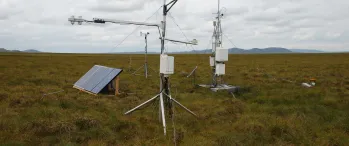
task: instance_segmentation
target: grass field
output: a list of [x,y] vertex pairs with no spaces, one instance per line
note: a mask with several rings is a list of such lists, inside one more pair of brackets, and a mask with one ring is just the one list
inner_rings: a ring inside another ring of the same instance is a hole
[[[199,115],[198,120],[176,106],[175,114],[176,140],[179,145],[329,145],[349,145],[349,54],[294,54],[280,55],[273,55],[231,55],[226,70],[225,82],[243,87],[245,91],[234,98],[226,92],[213,93],[207,89],[194,87],[191,79],[185,77],[195,66],[199,66],[197,73],[197,83],[209,83],[209,76],[208,55],[175,55],[175,66],[176,74],[171,76],[172,95],[180,102]],[[0,59],[0,145],[50,145],[54,144],[63,145],[173,145],[173,131],[171,119],[167,118],[168,128],[168,136],[163,136],[162,127],[158,120],[158,105],[154,104],[129,116],[122,115],[124,112],[152,97],[159,92],[159,77],[154,72],[148,81],[140,76],[131,76],[128,67],[129,55],[46,54],[21,54],[1,53]],[[121,90],[126,93],[118,97],[103,95],[95,96],[84,93],[72,88],[74,83],[95,64],[125,69],[121,76]],[[136,69],[143,64],[143,55],[132,55],[132,69]],[[309,89],[301,87],[301,83],[306,81],[311,77],[317,78],[317,85],[313,88]],[[149,63],[152,68],[158,71],[158,55],[151,55]],[[65,90],[59,93],[45,96],[42,94]],[[294,81],[294,83],[286,82],[281,79]]]

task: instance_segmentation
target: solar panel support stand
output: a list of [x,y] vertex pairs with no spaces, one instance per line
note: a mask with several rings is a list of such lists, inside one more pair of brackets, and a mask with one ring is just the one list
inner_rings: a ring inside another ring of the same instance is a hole
[[115,81],[115,96],[120,95],[119,89],[119,85],[120,77],[118,76],[114,79]]

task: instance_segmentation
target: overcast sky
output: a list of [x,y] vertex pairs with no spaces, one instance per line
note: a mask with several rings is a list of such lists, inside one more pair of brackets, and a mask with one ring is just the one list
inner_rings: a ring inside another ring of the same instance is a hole
[[[159,35],[156,28],[141,27],[116,49],[115,47],[138,26],[129,26],[112,24],[100,25],[96,24],[72,25],[66,20],[72,15],[81,16],[85,19],[100,18],[106,18],[123,20],[144,21],[158,10],[164,0],[0,0],[0,48],[25,50],[26,49],[35,49],[47,52],[86,52],[90,53],[142,51],[144,47],[144,38],[140,36],[140,31],[150,32],[149,41],[149,50],[158,52],[160,46]],[[228,39],[224,38],[223,46],[228,48],[237,47],[247,49],[253,48],[280,47],[300,49],[316,49],[326,51],[349,51],[349,0],[221,0],[222,10],[226,15],[222,21],[224,33],[236,46],[232,45]],[[213,28],[212,22],[214,18],[213,13],[217,11],[217,0],[179,0],[170,13],[189,39],[196,38],[199,42],[199,46],[194,46],[194,50],[206,49],[211,39]],[[171,17],[168,17],[168,38],[179,40],[186,40],[173,21]],[[165,47],[171,52],[176,51],[191,51],[192,47],[168,42]],[[162,19],[161,10],[147,21],[159,23]]]

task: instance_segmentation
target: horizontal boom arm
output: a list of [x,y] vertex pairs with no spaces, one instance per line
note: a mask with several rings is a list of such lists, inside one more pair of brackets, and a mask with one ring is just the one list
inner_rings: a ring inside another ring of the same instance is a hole
[[192,40],[194,41],[187,42],[175,40],[165,38],[166,41],[169,41],[179,43],[186,44],[197,45],[197,43],[198,43],[196,39]]
[[70,20],[71,24],[74,24],[76,21],[80,26],[83,22],[94,23],[107,23],[105,22],[118,24],[125,25],[136,25],[151,26],[160,27],[160,25],[159,24],[151,23],[138,22],[130,21],[115,20],[109,19],[95,18],[94,17],[92,21],[83,19],[82,18],[80,15],[78,18],[76,18],[73,16],[68,19],[69,22]]
[[159,24],[151,23],[138,22],[130,21],[117,20],[107,19],[98,18],[94,18],[93,21],[96,23],[104,23],[106,22],[119,24],[126,25],[137,25],[152,26],[158,27],[160,26]]
[[[106,22],[111,23],[113,23],[123,25],[137,25],[148,26],[152,26],[160,28],[161,26],[160,24],[152,23],[137,22],[131,21],[115,20],[109,19],[95,18],[94,17],[92,21],[83,19],[82,16],[80,16],[77,18],[76,18],[73,16],[72,16],[67,20],[70,21],[72,25],[76,22],[80,25],[82,25],[83,22],[90,23],[98,23],[105,24]],[[187,42],[174,40],[160,37],[160,39],[165,39],[163,40],[179,43],[186,44],[197,45],[198,43],[199,42],[195,39],[191,41]],[[175,1],[174,2],[175,4]]]

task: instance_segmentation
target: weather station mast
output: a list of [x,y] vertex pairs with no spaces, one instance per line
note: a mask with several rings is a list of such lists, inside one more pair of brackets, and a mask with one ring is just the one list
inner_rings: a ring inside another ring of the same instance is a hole
[[139,74],[135,74],[142,68],[144,68],[144,74],[145,78],[148,78],[149,75],[148,70],[149,72],[148,67],[148,62],[147,58],[148,60],[147,54],[148,56],[148,35],[150,35],[150,33],[149,32],[143,33],[145,32],[140,32],[140,36],[144,36],[142,35],[146,36],[144,37],[145,41],[145,52],[144,56],[145,54],[144,64],[140,67],[134,72],[133,71],[132,75],[137,75]]
[[163,19],[160,24],[154,23],[137,22],[131,21],[116,20],[99,18],[93,18],[93,20],[84,20],[80,15],[77,19],[73,16],[68,19],[72,24],[77,23],[80,25],[83,23],[101,23],[99,24],[111,23],[125,25],[139,25],[143,26],[156,27],[159,29],[161,45],[160,62],[160,91],[157,95],[136,107],[125,113],[125,115],[131,114],[133,112],[140,109],[146,105],[159,99],[159,119],[163,126],[164,134],[166,136],[166,127],[165,110],[165,106],[168,111],[170,117],[172,117],[173,111],[173,103],[181,107],[188,112],[193,115],[197,117],[197,115],[184,106],[172,97],[170,91],[170,75],[174,74],[174,56],[168,56],[165,51],[165,41],[169,41],[179,43],[193,45],[197,45],[197,40],[195,39],[189,42],[175,40],[166,38],[166,22],[167,14],[171,9],[177,2],[179,0],[173,0],[168,3],[164,0],[163,9]]
[[[217,14],[216,21],[213,21],[214,31],[212,36],[214,41],[213,40],[212,47],[212,54],[210,58],[212,60],[210,64],[212,67],[212,85],[213,87],[217,87],[218,81],[219,78],[223,78],[221,77],[225,74],[225,70],[222,70],[223,68],[225,69],[225,64],[226,63],[222,62],[226,60],[223,58],[222,59],[220,58],[221,56],[215,56],[217,55],[222,55],[216,53],[221,53],[220,51],[225,51],[222,47],[222,35],[221,18],[225,15],[220,12],[220,0],[218,0],[218,9]],[[227,52],[222,52],[222,53],[226,53]],[[219,52],[217,52],[217,48],[218,50]],[[221,57],[225,57],[226,56],[224,56]],[[226,54],[221,54],[224,55]],[[217,69],[218,67],[218,71]]]
[[211,74],[212,77],[210,85],[198,85],[205,88],[209,88],[213,91],[216,92],[219,90],[227,90],[232,93],[236,91],[238,87],[225,84],[223,78],[223,77],[226,73],[225,67],[226,68],[225,64],[228,60],[229,55],[229,51],[227,48],[223,48],[223,34],[222,25],[221,21],[224,15],[221,11],[220,4],[220,0],[218,0],[218,9],[217,13],[213,13],[217,15],[215,19],[216,19],[213,23],[214,29],[212,37],[212,53],[210,57],[209,57],[211,69],[212,69]]

